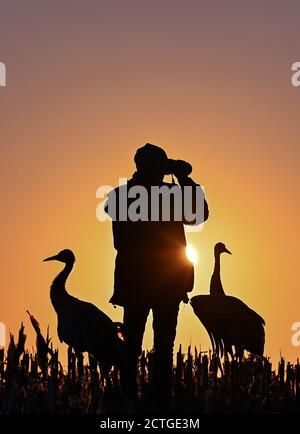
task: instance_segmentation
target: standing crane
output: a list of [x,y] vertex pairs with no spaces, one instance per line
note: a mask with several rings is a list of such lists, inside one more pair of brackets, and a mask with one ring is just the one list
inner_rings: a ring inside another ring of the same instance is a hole
[[122,363],[123,355],[123,348],[124,344],[119,335],[118,325],[111,320],[108,316],[91,303],[84,301],[78,299],[69,294],[65,286],[67,280],[74,266],[75,261],[75,257],[72,251],[68,249],[64,249],[56,255],[44,259],[44,261],[50,261],[54,260],[62,262],[65,266],[61,272],[56,276],[51,285],[50,294],[50,298],[57,315],[58,323],[57,331],[60,341],[65,343],[74,348],[76,353],[87,352],[93,355],[99,364],[103,376],[108,382],[110,369],[113,365],[118,366]]
[[245,350],[257,356],[263,356],[265,339],[265,332],[264,327],[265,323],[264,319],[240,300],[238,298],[226,295],[222,285],[220,271],[220,257],[222,253],[232,254],[223,243],[220,242],[215,245],[214,252],[215,263],[213,272],[210,282],[210,295],[199,295],[192,297],[191,304],[196,315],[200,320],[208,332],[214,351],[217,355],[222,357],[224,353],[229,353],[233,359],[233,352],[232,347],[235,347],[237,355],[241,356]]

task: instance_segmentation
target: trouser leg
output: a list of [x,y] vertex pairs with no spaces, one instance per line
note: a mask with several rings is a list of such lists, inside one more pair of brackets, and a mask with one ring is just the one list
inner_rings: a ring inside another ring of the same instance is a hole
[[141,353],[143,336],[147,319],[151,307],[145,306],[131,305],[124,307],[124,315],[123,319],[124,327],[125,351],[125,360],[120,372],[121,376],[121,385],[124,392],[135,399],[137,396],[137,366],[138,358]]
[[154,368],[153,377],[155,390],[161,404],[166,405],[170,404],[172,395],[173,354],[173,350],[176,333],[177,320],[179,307],[179,302],[170,302],[166,303],[162,302],[153,307],[153,319],[154,341]]

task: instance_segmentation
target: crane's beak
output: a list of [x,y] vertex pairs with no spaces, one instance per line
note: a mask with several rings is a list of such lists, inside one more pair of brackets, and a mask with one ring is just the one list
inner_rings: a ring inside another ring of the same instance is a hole
[[224,252],[225,252],[229,254],[233,254],[226,248],[225,247]]
[[55,255],[44,259],[43,262],[47,261],[56,260],[57,259],[57,255]]

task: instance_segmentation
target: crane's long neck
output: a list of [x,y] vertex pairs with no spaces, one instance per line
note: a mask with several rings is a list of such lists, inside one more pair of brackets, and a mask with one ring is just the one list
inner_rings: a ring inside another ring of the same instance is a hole
[[65,287],[66,281],[72,270],[74,265],[74,261],[66,263],[64,268],[56,277],[53,281],[51,286],[50,295],[51,301],[55,310],[58,311],[65,303],[70,296],[67,291]]
[[215,262],[213,274],[212,273],[210,284],[210,294],[213,295],[225,295],[225,293],[222,285],[220,271],[220,254],[219,252],[215,252]]

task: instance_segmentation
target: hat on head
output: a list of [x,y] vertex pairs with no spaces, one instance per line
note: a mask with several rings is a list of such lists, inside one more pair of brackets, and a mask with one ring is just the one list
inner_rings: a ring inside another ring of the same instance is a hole
[[148,143],[147,143],[136,151],[134,158],[135,163],[138,169],[149,168],[151,168],[152,163],[155,162],[157,163],[160,159],[163,164],[167,164],[166,163],[168,159],[166,152],[163,149],[158,146]]

